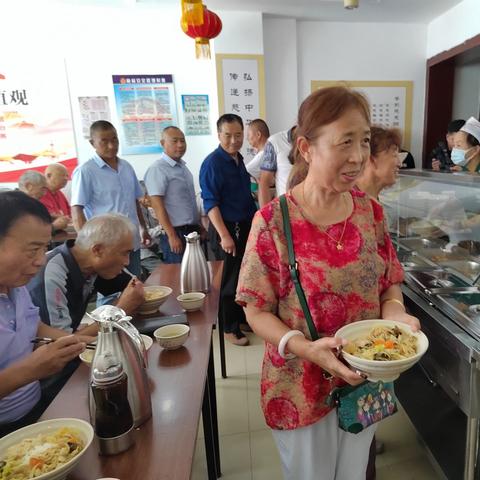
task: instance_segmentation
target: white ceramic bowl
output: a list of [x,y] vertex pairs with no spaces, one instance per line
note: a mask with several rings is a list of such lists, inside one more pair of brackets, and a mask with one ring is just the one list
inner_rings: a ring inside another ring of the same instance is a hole
[[167,350],[173,350],[178,348],[182,346],[188,338],[190,327],[186,325],[182,324],[174,324],[161,327],[157,329],[153,332],[155,338],[158,344],[163,348]]
[[93,360],[95,354],[95,350],[91,349],[87,349],[79,355],[79,357],[83,362],[87,364],[91,364]]
[[188,293],[182,294],[177,297],[178,301],[184,310],[188,311],[192,311],[199,310],[203,305],[206,297],[205,293],[199,292],[192,292]]
[[[92,363],[94,355],[95,355],[95,350],[91,349],[87,349],[79,355],[79,358],[85,363],[90,365]],[[153,339],[147,335],[141,334],[141,336],[144,342],[146,350],[148,351],[151,347],[153,344]]]
[[347,340],[354,340],[367,335],[371,330],[375,326],[397,327],[405,332],[415,336],[417,339],[417,353],[413,356],[406,359],[388,361],[370,360],[360,358],[343,351],[342,354],[345,360],[354,368],[367,374],[370,381],[392,381],[398,378],[400,374],[408,369],[418,362],[427,350],[429,344],[428,339],[422,331],[413,332],[409,326],[403,323],[386,320],[374,319],[354,322],[341,328],[336,332],[335,337],[343,338]]
[[143,315],[155,313],[162,304],[167,300],[168,296],[172,293],[172,288],[165,286],[145,286],[144,289],[146,296],[151,295],[155,295],[155,297],[150,300],[146,300],[139,308],[137,312]]
[[20,429],[0,439],[0,459],[4,458],[7,449],[19,443],[24,439],[55,431],[63,427],[68,427],[74,429],[79,432],[85,445],[83,450],[76,456],[66,463],[51,472],[46,473],[34,478],[37,480],[63,480],[79,461],[90,445],[94,436],[94,432],[92,426],[85,421],[74,418],[60,418],[39,422]]
[[141,336],[144,342],[145,348],[148,351],[151,347],[153,344],[153,339],[149,336],[142,334],[141,335]]

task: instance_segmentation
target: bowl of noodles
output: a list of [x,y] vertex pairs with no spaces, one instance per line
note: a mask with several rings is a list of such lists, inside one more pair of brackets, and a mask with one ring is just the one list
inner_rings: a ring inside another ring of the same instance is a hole
[[35,478],[37,480],[60,480],[65,479],[69,472],[73,469],[92,442],[94,435],[92,426],[85,421],[73,418],[61,418],[36,423],[20,429],[0,439],[0,480],[26,480]]
[[172,288],[165,286],[144,286],[145,302],[139,307],[138,312],[143,315],[147,315],[156,312],[161,305],[165,302],[172,292]]
[[409,369],[425,354],[429,344],[428,339],[422,331],[413,332],[408,324],[387,320],[364,320],[349,324],[341,328],[336,332],[335,337],[346,339],[349,343],[341,350],[344,360],[355,369],[367,373],[369,381],[393,381],[403,372]]

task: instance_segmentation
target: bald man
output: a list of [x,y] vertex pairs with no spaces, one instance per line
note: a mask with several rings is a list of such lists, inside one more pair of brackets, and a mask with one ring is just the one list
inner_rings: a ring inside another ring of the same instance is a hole
[[68,171],[64,165],[57,163],[46,166],[45,174],[47,185],[47,190],[40,200],[45,206],[53,218],[64,217],[71,218],[71,209],[67,199],[61,190],[65,187],[69,179]]
[[203,233],[201,226],[196,200],[193,177],[182,158],[186,151],[186,141],[183,133],[178,127],[170,126],[163,130],[160,142],[164,150],[160,158],[153,163],[146,172],[144,180],[156,216],[165,233],[160,235],[160,243],[165,263],[180,263],[185,249],[185,235],[194,231]]

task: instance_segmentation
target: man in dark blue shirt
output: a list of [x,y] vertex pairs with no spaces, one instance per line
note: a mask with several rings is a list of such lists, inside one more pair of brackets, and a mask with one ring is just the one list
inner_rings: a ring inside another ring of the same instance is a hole
[[206,157],[201,167],[200,174],[200,183],[204,208],[219,237],[219,243],[224,253],[224,263],[220,297],[219,320],[223,322],[225,329],[225,336],[231,343],[241,346],[248,346],[248,340],[240,329],[240,325],[246,323],[245,316],[242,308],[234,302],[240,268],[252,220],[256,207],[250,192],[250,178],[243,162],[243,157],[239,152],[242,146],[244,135],[242,118],[234,114],[226,114],[221,116],[217,122],[217,130],[220,143],[219,147]]

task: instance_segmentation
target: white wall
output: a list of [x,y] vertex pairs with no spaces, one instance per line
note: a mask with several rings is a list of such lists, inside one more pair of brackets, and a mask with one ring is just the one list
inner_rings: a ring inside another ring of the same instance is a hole
[[265,18],[263,24],[265,59],[266,101],[267,121],[271,134],[290,128],[296,121],[299,103],[298,97],[297,28],[297,21],[293,19]]
[[458,65],[455,69],[454,89],[453,100],[452,118],[460,118],[467,119],[471,116],[478,118],[480,105],[480,62],[462,65]]
[[[422,146],[424,111],[426,56],[426,26],[413,24],[374,24],[303,21],[296,22],[296,36],[288,20],[266,19],[264,39],[268,70],[266,76],[267,105],[271,105],[274,115],[266,115],[270,124],[281,125],[282,130],[289,126],[295,112],[292,99],[298,98],[297,106],[311,91],[311,80],[410,80],[414,82],[413,103],[412,143],[411,150],[419,165]],[[291,58],[297,51],[298,77],[294,79],[294,66],[290,72]],[[277,49],[285,48],[285,56],[278,50],[272,58],[271,54]]]
[[475,36],[480,34],[480,0],[463,0],[463,1],[439,17],[434,20],[428,25],[427,58],[434,56],[444,51],[454,47]]
[[[216,53],[237,53],[263,55],[262,14],[258,12],[226,11],[217,11],[221,18],[223,25],[222,33],[215,41]],[[241,1],[237,3],[241,6]]]
[[[212,60],[195,60],[194,40],[186,36],[180,29],[180,4],[160,5],[119,2],[118,6],[98,6],[73,4],[2,0],[2,17],[11,19],[2,23],[2,34],[7,38],[15,38],[15,48],[2,49],[0,61],[10,55],[27,64],[35,58],[56,58],[60,62],[66,62],[71,96],[73,117],[79,160],[83,162],[90,157],[93,151],[88,142],[82,136],[77,96],[109,96],[113,124],[117,124],[111,74],[173,74],[174,78],[180,127],[184,128],[181,104],[181,94],[208,94],[210,103],[211,136],[187,136],[188,149],[185,158],[197,182],[201,162],[218,144],[215,125],[218,115],[215,50],[222,53],[244,53],[263,54],[262,18],[260,13],[240,12],[216,12],[222,19],[224,29],[217,39],[211,42]],[[131,162],[140,179],[157,154],[149,155],[130,155],[123,157]]]

